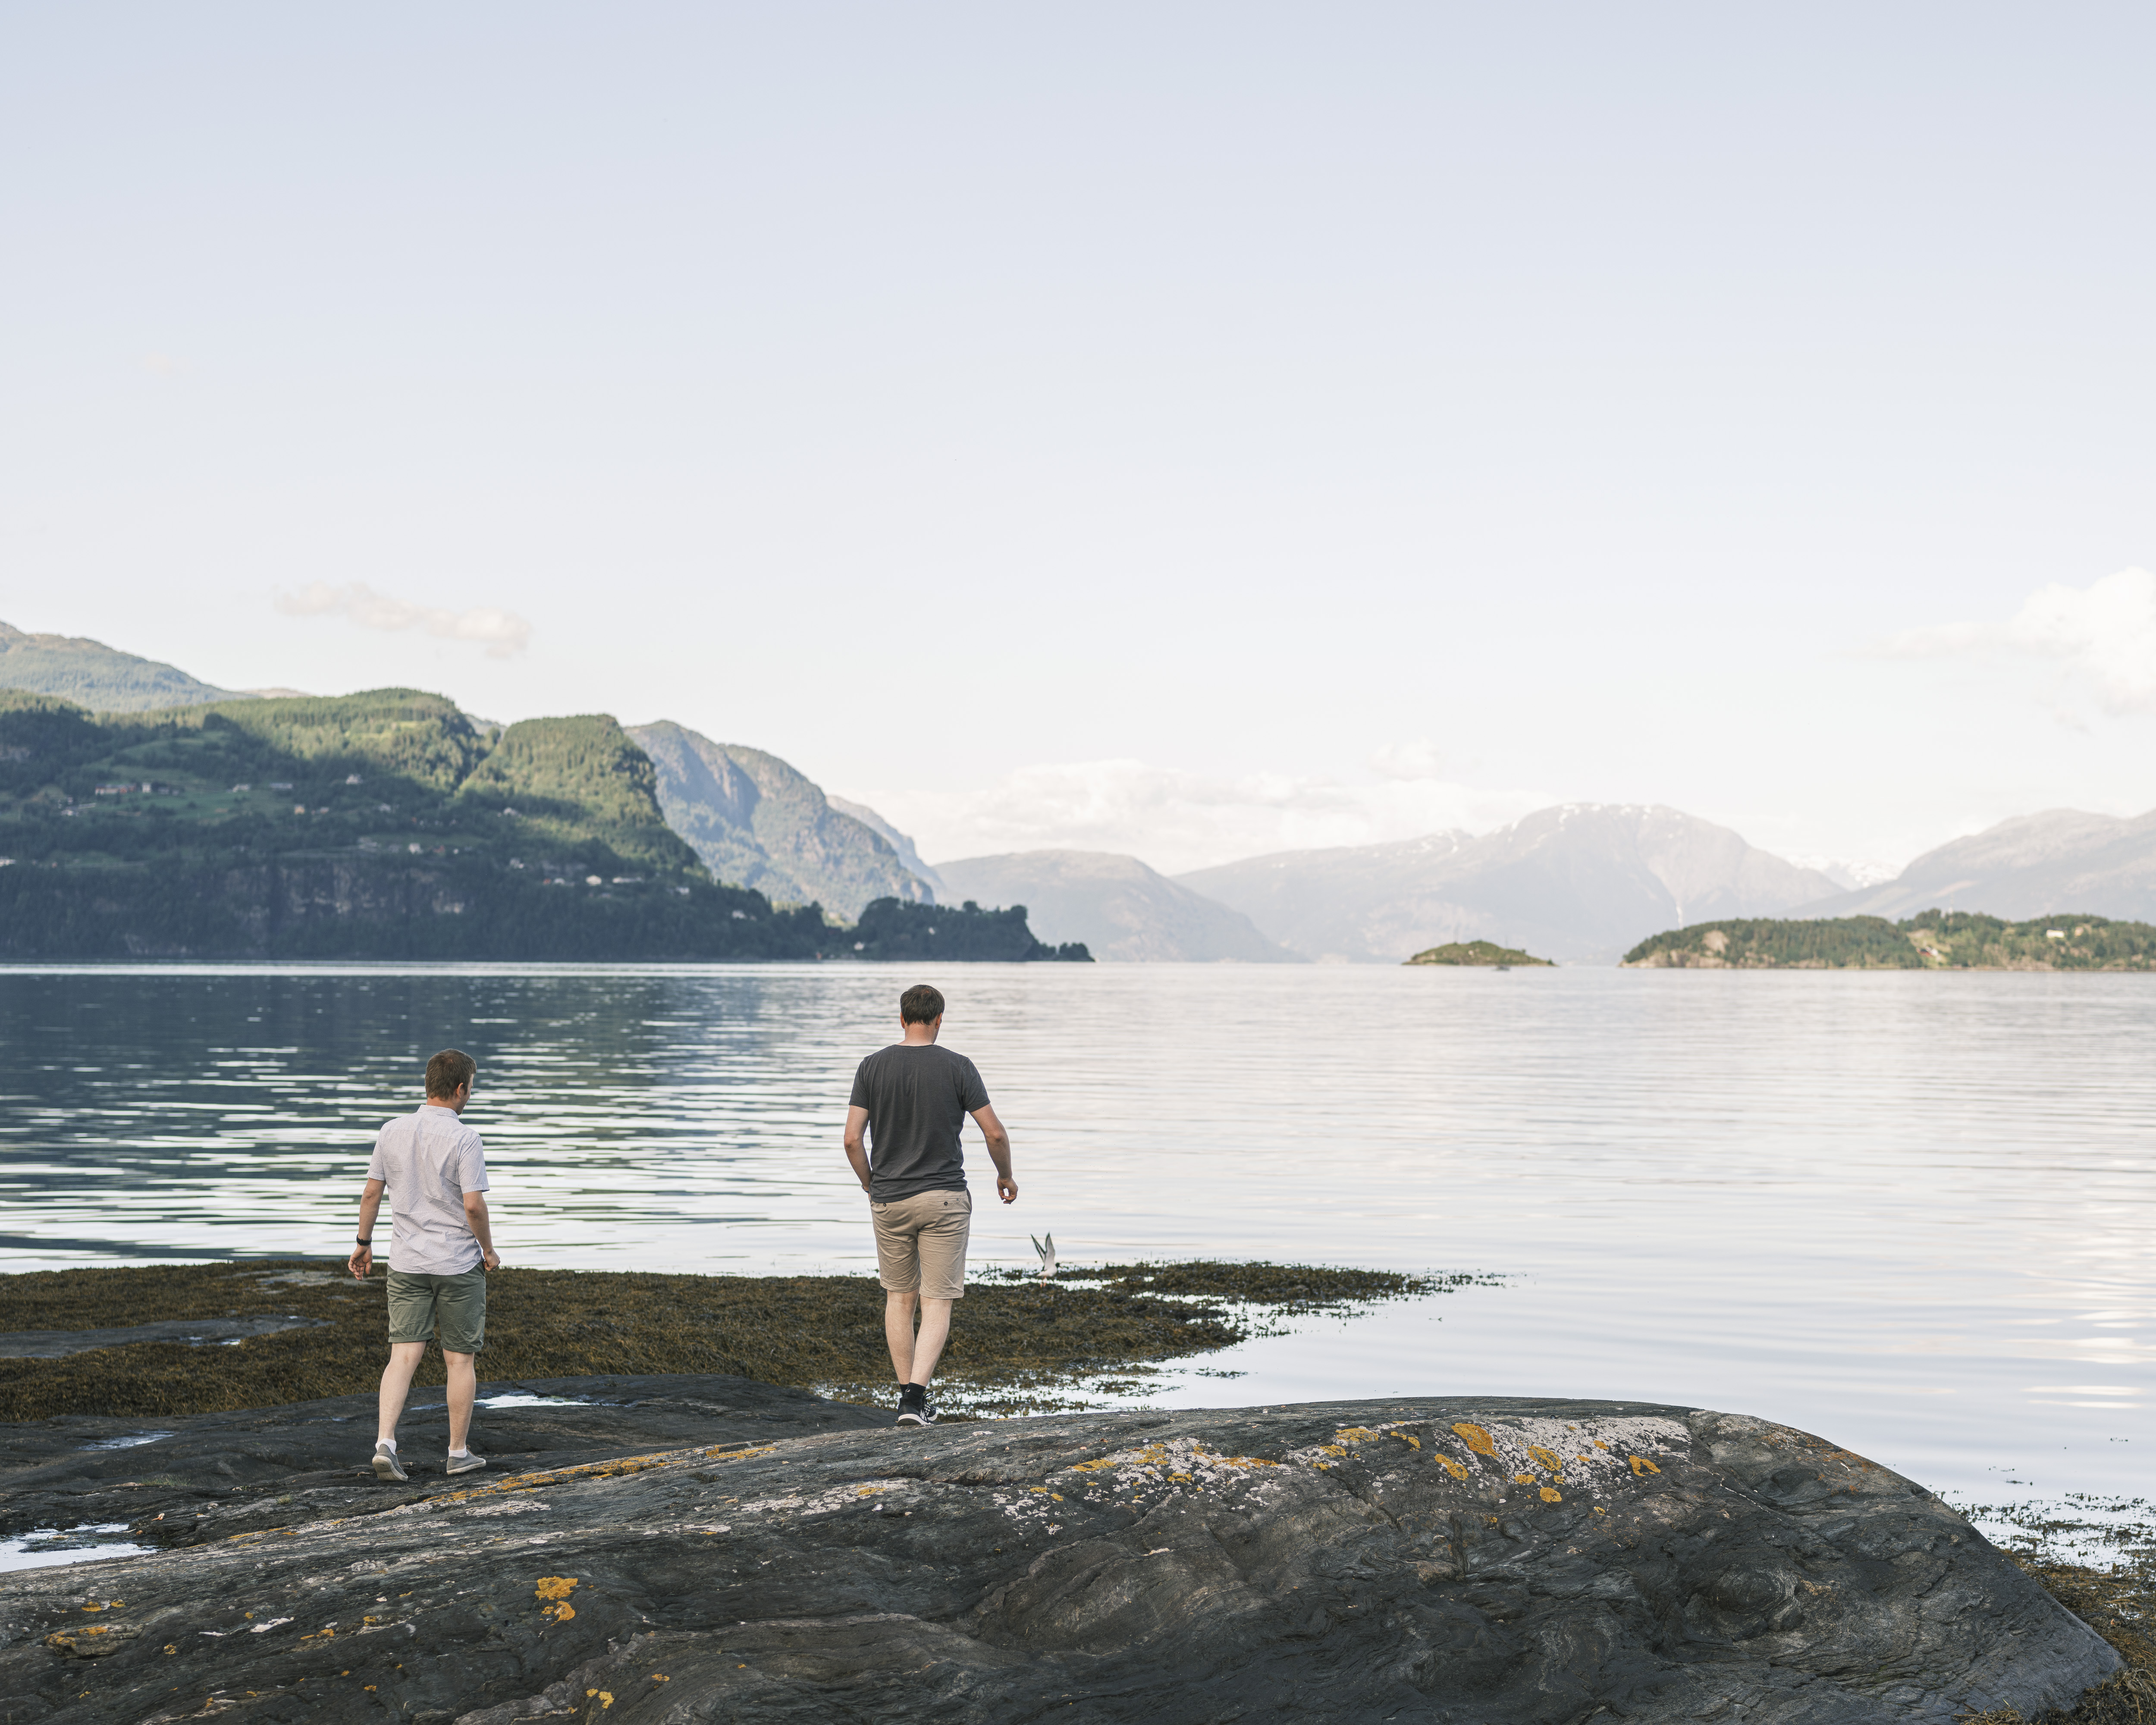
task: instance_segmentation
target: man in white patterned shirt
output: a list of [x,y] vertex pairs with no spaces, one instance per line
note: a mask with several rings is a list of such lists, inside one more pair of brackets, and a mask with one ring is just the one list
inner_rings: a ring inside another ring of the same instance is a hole
[[486,1271],[498,1267],[485,1194],[489,1186],[480,1136],[459,1118],[470,1097],[476,1062],[460,1050],[445,1050],[434,1055],[426,1067],[426,1101],[415,1113],[388,1121],[378,1133],[362,1194],[357,1247],[347,1265],[355,1277],[365,1279],[372,1267],[371,1239],[382,1197],[388,1195],[394,1220],[387,1291],[391,1357],[380,1384],[378,1437],[372,1465],[377,1477],[401,1481],[408,1477],[398,1456],[397,1430],[411,1381],[438,1327],[447,1374],[449,1430],[447,1472],[454,1475],[484,1467],[485,1459],[470,1452],[468,1440],[476,1389],[475,1358],[484,1344]]

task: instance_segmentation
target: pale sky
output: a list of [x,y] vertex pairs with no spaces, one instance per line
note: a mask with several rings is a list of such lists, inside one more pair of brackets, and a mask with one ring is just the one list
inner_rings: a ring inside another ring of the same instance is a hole
[[1667,803],[1800,858],[1892,861],[2009,814],[2058,804],[2138,814],[2156,801],[2156,225],[2148,221],[2156,13],[2128,6],[852,6],[91,4],[0,16],[0,620],[103,639],[232,687],[423,685],[496,719],[597,709],[766,747],[915,832],[930,859],[1049,844],[1099,845],[1179,869],[1270,849],[1489,825],[1558,799]]

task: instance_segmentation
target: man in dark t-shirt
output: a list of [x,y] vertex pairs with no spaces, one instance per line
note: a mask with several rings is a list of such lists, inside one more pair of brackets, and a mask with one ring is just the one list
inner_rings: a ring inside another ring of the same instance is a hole
[[963,1173],[960,1133],[968,1114],[978,1124],[997,1172],[998,1193],[1006,1204],[1017,1198],[1007,1133],[995,1114],[977,1069],[969,1059],[936,1045],[946,1004],[939,991],[924,983],[907,989],[901,998],[901,1040],[865,1058],[854,1079],[844,1135],[844,1152],[870,1201],[880,1281],[886,1292],[886,1336],[901,1394],[898,1424],[926,1425],[936,1421],[926,1389],[947,1339],[952,1302],[962,1296],[971,1202]]

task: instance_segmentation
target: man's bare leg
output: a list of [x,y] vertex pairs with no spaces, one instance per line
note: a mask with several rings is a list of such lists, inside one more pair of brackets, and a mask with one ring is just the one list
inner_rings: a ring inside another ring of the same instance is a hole
[[924,1298],[921,1301],[921,1316],[918,1334],[914,1339],[911,1363],[914,1375],[911,1381],[927,1388],[948,1340],[952,1301],[947,1299]]
[[914,1351],[914,1319],[918,1295],[911,1291],[887,1291],[885,1323],[887,1345],[896,1380],[902,1386],[914,1381],[911,1376]]
[[391,1343],[390,1358],[383,1373],[379,1390],[377,1441],[395,1442],[398,1427],[413,1378],[425,1353],[424,1342]]
[[475,1398],[475,1356],[470,1353],[444,1351],[447,1375],[447,1401],[449,1417],[449,1450],[453,1453],[465,1451]]

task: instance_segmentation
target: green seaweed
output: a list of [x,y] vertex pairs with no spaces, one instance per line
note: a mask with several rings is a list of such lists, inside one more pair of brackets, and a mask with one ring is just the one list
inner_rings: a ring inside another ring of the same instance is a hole
[[[355,1282],[334,1261],[255,1261],[20,1273],[0,1278],[0,1332],[117,1327],[159,1320],[287,1315],[313,1324],[212,1349],[172,1343],[130,1343],[52,1360],[0,1360],[0,1420],[21,1421],[63,1414],[171,1415],[234,1410],[370,1391],[378,1379],[386,1346],[385,1279]],[[504,1268],[490,1276],[484,1382],[611,1373],[726,1373],[859,1401],[889,1394],[880,1287],[866,1276],[737,1276]],[[993,1271],[973,1280],[958,1308],[937,1387],[947,1404],[974,1412],[1002,1413],[1083,1404],[1086,1384],[1140,1380],[1162,1362],[1214,1351],[1264,1332],[1269,1317],[1445,1291],[1477,1279],[1275,1265],[1194,1262],[1060,1271],[1055,1281]],[[431,1350],[417,1382],[441,1384],[439,1354]]]

